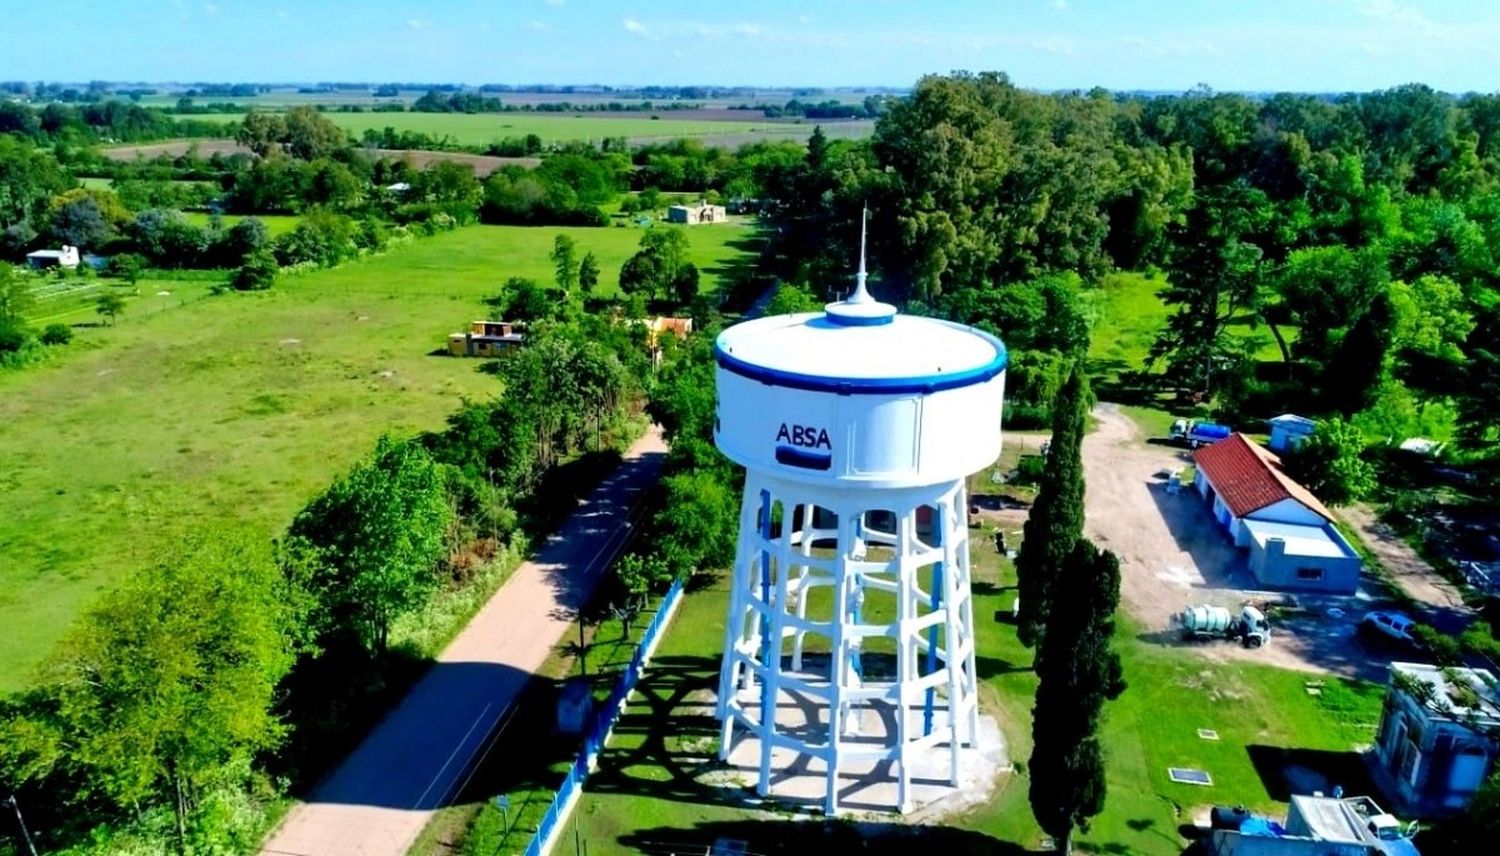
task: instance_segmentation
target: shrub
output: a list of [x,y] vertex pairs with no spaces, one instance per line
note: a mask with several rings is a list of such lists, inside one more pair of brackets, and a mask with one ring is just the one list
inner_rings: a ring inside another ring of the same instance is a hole
[[43,344],[51,346],[68,344],[73,339],[73,331],[69,326],[59,323],[51,323],[43,330],[40,339]]
[[1446,666],[1459,665],[1462,661],[1459,641],[1453,637],[1425,624],[1415,624],[1411,629],[1411,634],[1414,640],[1428,650],[1439,665]]
[[23,327],[10,324],[0,324],[0,353],[10,353],[19,352],[30,339],[30,333]]
[[270,289],[280,269],[273,254],[264,247],[250,253],[245,262],[236,272],[231,282],[235,289],[243,291]]
[[1046,457],[1039,455],[1023,455],[1017,462],[1016,474],[1013,480],[1016,484],[1035,484],[1039,482],[1045,468]]

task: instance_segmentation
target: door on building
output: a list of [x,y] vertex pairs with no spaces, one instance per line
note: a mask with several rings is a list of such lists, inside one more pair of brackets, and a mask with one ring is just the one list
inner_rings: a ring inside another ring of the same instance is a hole
[[1471,795],[1477,791],[1485,776],[1488,758],[1483,748],[1471,744],[1460,749],[1454,757],[1448,779],[1447,793],[1451,795]]

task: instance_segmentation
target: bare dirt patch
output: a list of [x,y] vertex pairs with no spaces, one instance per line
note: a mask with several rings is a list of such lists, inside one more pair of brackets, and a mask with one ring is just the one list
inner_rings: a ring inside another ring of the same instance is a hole
[[1230,642],[1184,642],[1170,627],[1170,615],[1192,604],[1211,604],[1236,610],[1247,601],[1280,601],[1283,594],[1257,591],[1242,556],[1215,521],[1198,494],[1188,485],[1175,495],[1167,491],[1167,475],[1192,465],[1190,454],[1184,450],[1145,442],[1136,425],[1113,405],[1102,404],[1093,411],[1099,426],[1083,440],[1083,455],[1087,480],[1085,533],[1120,558],[1122,569],[1122,603],[1138,624],[1143,641],[1186,648],[1214,661],[1245,660],[1309,672],[1379,679],[1385,676],[1387,659],[1376,657],[1354,641],[1356,622],[1366,607],[1359,598],[1298,595],[1299,608],[1272,611],[1273,636],[1269,646],[1252,650]]
[[422,150],[374,149],[371,152],[378,157],[392,159],[410,159],[414,167],[420,170],[435,162],[444,161],[467,165],[480,177],[485,177],[507,166],[519,166],[530,169],[540,165],[542,159],[535,157],[502,157],[470,154],[466,153]]
[[183,157],[194,145],[200,157],[208,158],[215,154],[220,154],[226,157],[235,154],[251,154],[251,150],[231,139],[199,139],[197,140],[181,140],[157,143],[106,148],[102,152],[107,158],[117,161],[132,161],[138,158],[148,160],[163,156],[174,158]]

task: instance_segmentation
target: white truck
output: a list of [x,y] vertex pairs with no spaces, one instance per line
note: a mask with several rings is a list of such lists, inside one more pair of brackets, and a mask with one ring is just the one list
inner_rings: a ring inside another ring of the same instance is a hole
[[1172,616],[1172,625],[1178,628],[1183,638],[1193,640],[1218,639],[1240,640],[1246,647],[1260,647],[1269,641],[1271,632],[1268,620],[1260,610],[1252,606],[1243,606],[1237,616],[1227,608],[1203,604],[1188,607]]

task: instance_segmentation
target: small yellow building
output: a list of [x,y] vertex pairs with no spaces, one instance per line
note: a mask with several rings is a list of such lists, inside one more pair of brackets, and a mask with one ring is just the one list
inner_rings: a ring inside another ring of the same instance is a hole
[[470,331],[452,333],[448,338],[448,351],[455,356],[492,357],[500,356],[524,343],[526,335],[512,322],[476,320],[471,323]]

